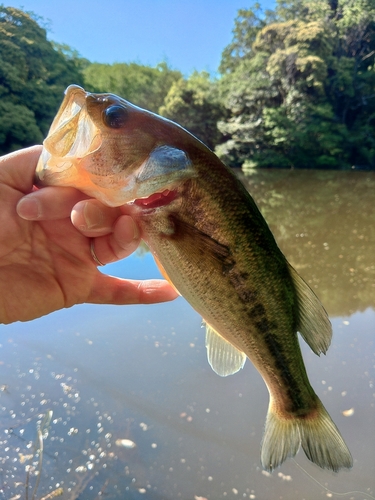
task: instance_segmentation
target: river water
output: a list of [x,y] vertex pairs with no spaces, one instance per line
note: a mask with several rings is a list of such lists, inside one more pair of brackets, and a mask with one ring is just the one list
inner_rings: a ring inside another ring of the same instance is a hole
[[[306,366],[312,385],[343,434],[354,458],[353,469],[336,474],[322,470],[309,462],[302,451],[270,475],[261,469],[259,450],[268,403],[268,392],[261,378],[248,360],[241,372],[226,378],[219,377],[209,367],[206,357],[201,319],[182,298],[168,304],[124,307],[84,305],[61,311],[31,322],[0,327],[0,498],[38,500],[62,492],[61,499],[200,500],[204,499],[313,500],[327,498],[367,499],[375,496],[375,344],[375,174],[364,172],[261,171],[247,177],[239,174],[261,209],[285,255],[320,297],[331,318],[334,334],[332,344],[326,356],[318,357],[301,341]],[[147,278],[159,276],[151,254],[133,255],[121,263],[106,266],[102,271],[122,277]],[[43,435],[43,453],[37,437]]]

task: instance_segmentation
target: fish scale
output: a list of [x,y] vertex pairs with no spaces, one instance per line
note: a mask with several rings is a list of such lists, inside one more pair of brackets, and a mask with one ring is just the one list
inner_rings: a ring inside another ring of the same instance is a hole
[[269,391],[270,399],[261,451],[261,462],[265,469],[272,470],[289,457],[294,456],[301,445],[309,459],[321,467],[335,471],[353,466],[351,455],[337,428],[309,383],[299,344],[297,330],[316,354],[325,353],[331,343],[332,329],[326,312],[313,292],[286,260],[254,201],[233,173],[201,142],[177,124],[135,106],[113,94],[92,94],[75,85],[68,87],[61,107],[52,124],[39,161],[36,174],[40,185],[57,185],[74,187],[110,206],[134,203],[134,216],[141,228],[143,238],[151,250],[162,272],[204,319],[206,326],[206,344],[209,363],[217,374],[227,376],[240,370],[248,357],[261,374]]
[[[143,214],[140,218],[140,223],[149,245],[172,282],[181,293],[214,329],[249,357],[267,382],[274,399],[279,401],[279,408],[292,414],[305,414],[315,407],[316,396],[308,381],[299,347],[292,307],[287,311],[283,311],[275,303],[288,305],[278,290],[287,288],[288,273],[284,272],[286,280],[269,279],[263,270],[254,281],[254,273],[247,273],[247,280],[236,279],[242,271],[234,272],[236,266],[247,270],[247,260],[254,261],[250,256],[257,253],[251,249],[254,244],[258,246],[252,237],[251,227],[247,224],[244,228],[239,224],[234,210],[229,224],[219,221],[217,210],[205,211],[205,217],[200,216],[201,209],[195,210],[205,197],[198,190],[190,187],[188,180],[181,189],[184,202],[182,207],[178,207],[178,213],[183,215],[185,224],[195,228],[195,233],[209,234],[208,227],[212,227],[211,218],[216,220],[215,226],[221,228],[220,238],[226,243],[225,247],[230,249],[233,236],[242,235],[242,249],[237,259],[232,257],[232,265],[230,270],[225,271],[212,253],[208,251],[196,255],[189,245],[196,245],[196,238],[182,231],[179,239],[178,234],[164,234],[161,229],[174,212],[173,204],[158,213]],[[256,289],[259,296],[255,304],[242,299],[244,295],[250,298],[252,289]],[[273,252],[279,253],[277,247],[271,249],[267,247],[266,261],[273,260]],[[263,314],[254,318],[251,312],[256,304],[263,309]],[[209,183],[209,196],[215,196],[212,183]],[[239,219],[243,221],[245,210],[242,208]],[[220,213],[225,214],[225,206],[223,202]],[[222,182],[217,198],[221,199]],[[226,233],[224,227],[231,227],[230,232]],[[289,294],[293,296],[293,290],[291,285]],[[295,332],[288,337],[284,333]],[[276,318],[272,317],[275,310]],[[242,294],[237,291],[241,288]]]

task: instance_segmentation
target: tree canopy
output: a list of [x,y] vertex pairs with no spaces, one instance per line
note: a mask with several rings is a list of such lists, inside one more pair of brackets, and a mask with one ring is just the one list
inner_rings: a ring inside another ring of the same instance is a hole
[[222,75],[221,85],[225,104],[229,112],[229,119],[220,122],[218,127],[228,139],[216,150],[230,165],[250,167],[348,168],[357,165],[375,168],[375,0],[280,0],[275,12],[262,13],[258,4],[253,9],[240,11],[235,25],[233,42],[224,50],[221,67]]
[[45,29],[41,27],[32,15],[13,8],[0,6],[0,153],[5,153],[26,146],[41,142],[46,133],[62,99],[63,93],[68,84],[74,82],[80,84],[83,80],[76,59],[69,57],[47,40]]
[[220,131],[218,130],[217,123],[224,115],[225,111],[223,106],[220,101],[217,91],[217,83],[211,79],[207,72],[194,72],[188,79],[182,78],[174,82],[165,98],[163,106],[159,108],[159,113],[168,118],[179,123],[187,129],[212,149],[221,142],[222,138]]
[[107,64],[95,63],[90,64],[83,70],[86,89],[93,92],[107,92],[116,94],[122,97],[136,105],[154,112],[158,112],[163,103],[165,98],[173,84],[178,80],[182,78],[182,74],[178,71],[170,69],[164,61],[155,67],[146,66],[135,63],[116,63],[112,65]]
[[71,83],[83,85],[89,91],[115,93],[139,106],[161,114],[181,124],[209,146],[230,166],[306,168],[375,168],[375,0],[277,0],[276,9],[263,12],[258,3],[249,9],[239,10],[234,25],[232,42],[224,49],[217,79],[204,72],[194,72],[188,78],[163,62],[154,67],[128,62],[109,64],[93,63],[83,59],[70,47],[48,42],[41,18],[17,9],[0,6],[0,154],[41,141],[45,135],[62,99],[63,90]]

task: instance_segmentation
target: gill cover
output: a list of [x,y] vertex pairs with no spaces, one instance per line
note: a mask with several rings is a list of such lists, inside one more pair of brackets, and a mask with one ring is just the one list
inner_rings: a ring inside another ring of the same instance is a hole
[[135,178],[135,183],[138,184],[137,195],[135,198],[143,198],[148,196],[153,193],[165,188],[172,188],[176,182],[192,176],[193,172],[193,165],[186,153],[179,149],[167,145],[163,145],[155,148],[141,166]]

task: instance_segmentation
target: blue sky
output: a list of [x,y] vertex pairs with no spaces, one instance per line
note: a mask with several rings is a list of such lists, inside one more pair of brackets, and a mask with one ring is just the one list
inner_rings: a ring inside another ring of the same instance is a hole
[[[58,42],[67,44],[91,61],[110,63],[119,62],[134,62],[153,66],[165,59],[173,69],[178,69],[187,75],[196,70],[204,70],[214,73],[218,67],[223,49],[231,42],[234,22],[238,9],[249,8],[256,1],[226,0],[82,0],[19,0],[23,3],[11,3],[12,6],[36,13],[49,23],[49,38]],[[275,4],[274,0],[258,0],[263,8],[272,8]]]

